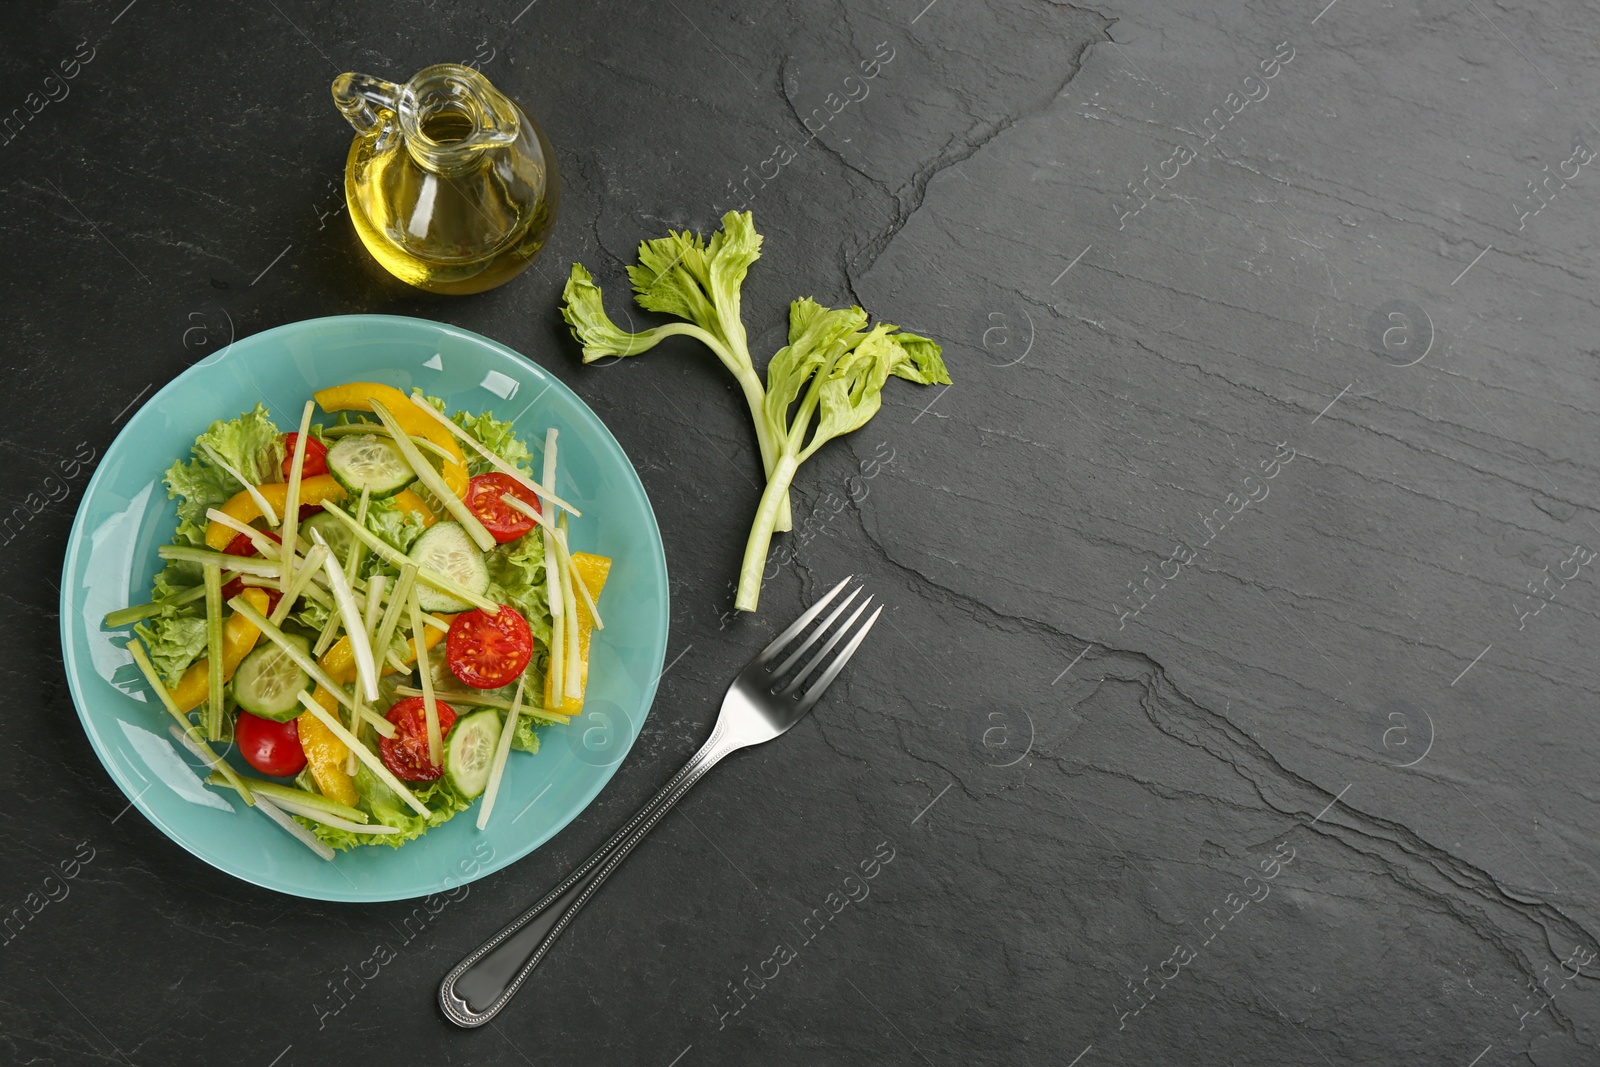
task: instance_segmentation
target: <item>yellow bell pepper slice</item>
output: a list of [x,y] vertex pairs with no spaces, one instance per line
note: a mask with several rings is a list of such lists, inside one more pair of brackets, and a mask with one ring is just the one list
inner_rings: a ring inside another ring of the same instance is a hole
[[408,395],[393,387],[377,383],[355,382],[322,390],[312,395],[322,409],[329,412],[351,410],[372,411],[371,401],[376,398],[387,408],[407,434],[423,437],[449,454],[453,458],[443,464],[441,473],[447,485],[458,497],[465,498],[469,482],[469,478],[463,455],[454,437],[435,420],[417,410]]
[[[577,599],[580,664],[580,690],[578,694],[567,693],[559,706],[554,703],[552,681],[548,673],[545,680],[544,707],[551,711],[574,717],[582,712],[589,669],[591,640],[594,629],[594,618],[581,594]],[[598,603],[601,591],[607,579],[612,563],[611,558],[580,552],[572,554],[573,563],[593,599]]]
[[[339,503],[346,499],[346,490],[330,475],[325,474],[302,479],[300,500],[302,505],[320,504],[327,501]],[[233,519],[248,525],[261,516],[259,506],[248,491],[242,490],[217,509]],[[217,551],[225,549],[237,532],[221,523],[213,521],[208,524],[206,535],[207,547]],[[258,486],[257,490],[280,515],[286,502],[288,487],[286,483],[269,483]]]
[[[305,711],[296,720],[299,739],[306,756],[308,766],[320,792],[328,798],[354,807],[361,799],[351,776],[344,771],[350,750],[315,716]],[[319,686],[313,691],[313,699],[331,714],[339,715],[339,706],[334,695]]]
[[[253,648],[259,636],[259,631],[254,625],[237,613],[233,613],[225,620],[222,647],[224,681],[230,679],[241,661]],[[181,712],[188,712],[206,701],[209,695],[209,658],[201,658],[190,665],[175,688],[170,691],[174,703]],[[243,598],[259,611],[265,613],[268,601],[267,593],[262,589],[251,587],[243,591]]]
[[436,517],[432,511],[424,502],[421,497],[410,489],[403,489],[391,498],[399,510],[416,512],[420,516],[424,526],[430,526],[436,521]]

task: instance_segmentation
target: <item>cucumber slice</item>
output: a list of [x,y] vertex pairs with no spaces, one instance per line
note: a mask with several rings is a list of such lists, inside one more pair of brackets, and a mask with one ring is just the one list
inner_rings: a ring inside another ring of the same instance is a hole
[[[420,567],[431,569],[463,586],[475,594],[483,594],[489,586],[490,576],[484,556],[461,525],[453,521],[438,521],[421,534],[408,557]],[[415,586],[422,609],[429,612],[460,612],[468,610],[472,605],[419,583]]]
[[[232,679],[233,693],[238,706],[251,713],[277,722],[286,722],[297,717],[301,711],[297,698],[298,693],[310,687],[311,678],[277,643],[264,641],[241,661]],[[302,637],[288,634],[288,639],[309,656],[310,642]]]
[[348,527],[336,517],[326,512],[320,512],[299,523],[306,542],[314,543],[310,535],[312,529],[319,531],[328,545],[334,559],[342,562],[347,558],[349,547],[355,542],[355,537]]
[[446,775],[454,789],[466,798],[475,798],[484,792],[493,766],[495,750],[501,728],[499,713],[485,708],[457,720],[446,738],[444,766]]
[[342,437],[328,452],[326,462],[328,470],[352,495],[359,496],[363,489],[369,489],[373,498],[389,497],[409,485],[417,476],[400,451],[388,440],[371,434]]

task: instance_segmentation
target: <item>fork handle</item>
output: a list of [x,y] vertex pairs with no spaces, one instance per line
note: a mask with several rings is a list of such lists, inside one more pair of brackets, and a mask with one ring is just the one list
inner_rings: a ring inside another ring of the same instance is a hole
[[443,978],[438,997],[445,1016],[460,1027],[478,1027],[491,1020],[510,1000],[583,905],[653,827],[706,772],[745,744],[730,739],[720,722],[702,747],[622,828],[547,895],[466,957]]

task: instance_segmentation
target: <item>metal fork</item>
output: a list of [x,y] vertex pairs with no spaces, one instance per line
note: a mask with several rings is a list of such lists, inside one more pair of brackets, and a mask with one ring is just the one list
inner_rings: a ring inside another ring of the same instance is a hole
[[[761,652],[737,675],[726,693],[714,729],[702,747],[630,821],[551,892],[465,958],[443,978],[438,999],[445,1016],[461,1027],[477,1027],[489,1021],[508,1003],[583,905],[644,837],[700,778],[730,753],[780,737],[807,714],[853,656],[883,609],[878,606],[830,662],[826,662],[873,600],[869,595],[842,624],[834,625],[863,589],[859,586],[802,640],[800,634],[837,598],[852,578],[848,576],[808,609]],[[824,636],[827,642],[790,680],[784,681],[806,653]],[[827,667],[808,688],[801,688],[824,663]]]

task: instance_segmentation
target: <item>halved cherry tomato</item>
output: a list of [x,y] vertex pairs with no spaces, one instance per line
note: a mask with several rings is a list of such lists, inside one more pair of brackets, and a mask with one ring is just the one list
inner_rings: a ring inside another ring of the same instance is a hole
[[453,674],[466,685],[482,689],[498,688],[514,682],[526,668],[532,656],[533,640],[528,624],[521,614],[508,605],[501,605],[498,614],[491,616],[477,608],[457,615],[451,623],[446,639],[446,663]]
[[[307,478],[327,473],[326,458],[328,447],[313,436],[307,437],[302,464],[302,477]],[[291,432],[284,437],[285,456],[281,464],[282,477],[286,483],[290,477],[294,451],[299,433]]]
[[[397,728],[394,738],[379,738],[380,755],[386,767],[401,781],[424,782],[437,780],[443,772],[442,758],[439,766],[430,763],[424,699],[420,697],[402,699],[389,709],[386,719]],[[447,735],[456,720],[454,708],[442,701],[436,701],[441,735]]]
[[498,543],[511,542],[527,533],[535,525],[534,520],[506,504],[500,497],[508,493],[542,512],[537,496],[510,476],[500,472],[491,472],[471,477],[465,503]]
[[[223,551],[227,554],[247,557],[259,554],[251,538],[246,534],[238,533]],[[245,587],[241,579],[235,578],[224,584],[222,588],[222,598],[225,603],[241,593]],[[268,590],[269,603],[267,609],[268,615],[275,608],[282,594],[276,590]],[[281,545],[282,541],[280,536],[270,531],[258,531],[264,536]]]
[[296,720],[276,722],[240,710],[235,726],[235,739],[239,752],[248,763],[259,772],[273,777],[292,777],[306,767],[307,760],[300,741]]

